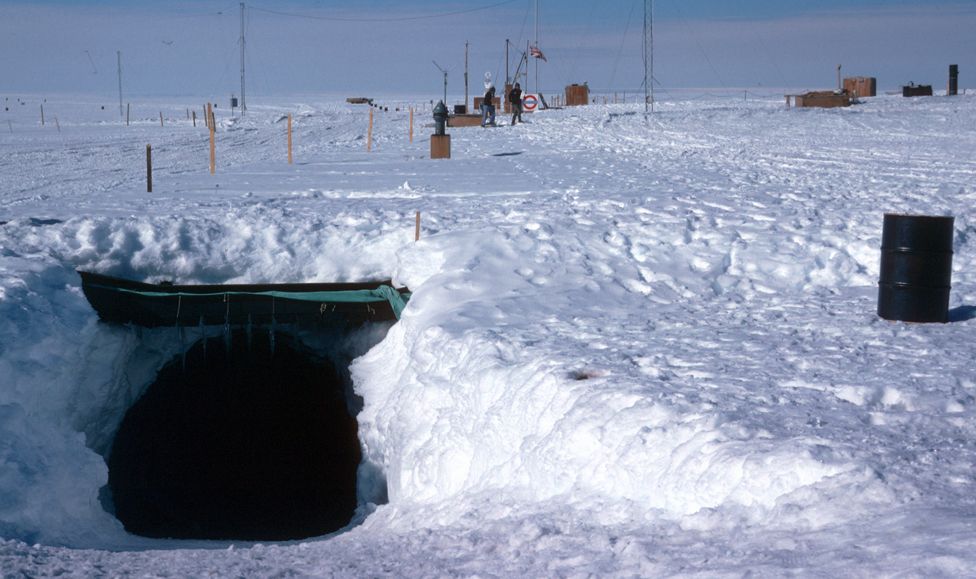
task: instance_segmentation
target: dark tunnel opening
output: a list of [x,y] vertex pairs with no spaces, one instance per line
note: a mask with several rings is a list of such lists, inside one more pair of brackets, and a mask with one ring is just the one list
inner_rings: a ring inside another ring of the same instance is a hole
[[154,538],[229,540],[293,540],[331,533],[349,524],[356,508],[357,469],[361,458],[356,419],[349,413],[343,376],[331,362],[304,349],[299,341],[286,334],[233,332],[229,340],[219,338],[203,339],[165,366],[140,399],[125,414],[108,457],[110,491],[115,514],[129,533]]

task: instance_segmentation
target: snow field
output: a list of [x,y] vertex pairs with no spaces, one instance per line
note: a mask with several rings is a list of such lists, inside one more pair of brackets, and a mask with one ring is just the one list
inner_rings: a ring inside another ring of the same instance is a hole
[[[427,161],[426,129],[409,145],[402,112],[377,115],[373,153],[365,153],[365,108],[305,103],[296,116],[297,165],[289,167],[270,151],[282,137],[282,107],[257,107],[243,120],[221,119],[217,177],[207,175],[201,131],[174,122],[169,129],[145,121],[128,133],[98,118],[62,123],[61,134],[21,121],[3,138],[17,154],[0,164],[0,357],[0,460],[7,466],[0,475],[0,553],[37,557],[128,572],[166,568],[252,573],[289,568],[305,573],[482,574],[722,574],[802,572],[956,574],[972,564],[973,464],[972,280],[973,135],[976,101],[966,98],[915,100],[882,97],[845,111],[784,110],[781,100],[663,102],[647,124],[630,104],[540,112],[518,127],[454,129],[451,161]],[[108,473],[101,458],[123,413],[176,350],[164,331],[142,332],[99,325],[80,292],[75,267],[138,279],[217,283],[356,280],[392,276],[415,293],[401,321],[351,368],[365,407],[358,419],[365,458],[361,487],[363,525],[326,541],[225,551],[143,551],[180,545],[126,536],[97,500]],[[882,213],[955,214],[952,324],[917,325],[880,321],[875,312]],[[114,150],[162,133],[154,194],[144,194],[144,164],[121,162]],[[23,545],[132,549],[116,555]],[[413,212],[422,211],[423,239],[413,244]]]

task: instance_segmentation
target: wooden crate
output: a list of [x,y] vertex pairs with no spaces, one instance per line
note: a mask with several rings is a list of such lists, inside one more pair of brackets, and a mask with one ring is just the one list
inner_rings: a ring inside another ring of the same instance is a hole
[[832,91],[815,91],[799,95],[787,95],[787,102],[788,106],[791,96],[797,108],[810,107],[828,108],[841,107],[846,107],[851,105],[851,96],[846,93],[836,93]]
[[472,127],[481,125],[482,116],[479,114],[466,114],[462,115],[449,115],[447,122],[447,126],[452,128],[459,127]]
[[[474,97],[474,111],[480,113],[480,107],[484,100],[484,97]],[[501,109],[501,102],[502,104],[501,97],[497,96],[492,100],[496,108],[496,116]]]

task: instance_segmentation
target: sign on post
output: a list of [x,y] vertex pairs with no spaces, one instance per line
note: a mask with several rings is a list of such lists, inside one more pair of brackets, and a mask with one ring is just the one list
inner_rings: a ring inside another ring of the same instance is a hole
[[532,112],[538,109],[540,104],[541,100],[538,95],[530,93],[531,94],[525,94],[522,99],[523,111],[528,112]]

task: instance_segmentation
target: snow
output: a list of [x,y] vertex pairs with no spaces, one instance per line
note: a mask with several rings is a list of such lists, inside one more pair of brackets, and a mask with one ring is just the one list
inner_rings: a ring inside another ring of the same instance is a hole
[[[37,97],[22,96],[0,119],[0,568],[30,575],[591,576],[966,575],[976,566],[976,425],[974,231],[976,97],[874,98],[845,110],[785,110],[781,93],[762,98],[665,98],[647,121],[641,104],[599,105],[527,114],[523,126],[452,129],[452,160],[429,160],[430,106],[418,110],[413,144],[404,101],[376,111],[371,152],[366,149],[368,108],[321,96],[252,100],[243,120],[218,110],[216,175],[208,174],[208,134],[185,117],[207,99],[148,101],[133,106],[133,124],[123,127],[108,98],[48,96],[41,127]],[[180,348],[172,333],[101,325],[82,294],[75,268],[142,280],[205,283],[344,281],[391,277],[414,292],[401,320],[351,367],[354,387],[365,403],[361,416],[360,515],[349,528],[332,536],[269,544],[152,540],[128,535],[99,499],[108,475],[103,457],[126,410]],[[881,320],[876,314],[882,220],[884,212],[955,216],[951,324],[913,324]],[[285,118],[294,115],[296,164],[286,164]],[[153,193],[145,193],[145,144],[153,145]],[[422,239],[414,243],[414,215],[421,211]]]

